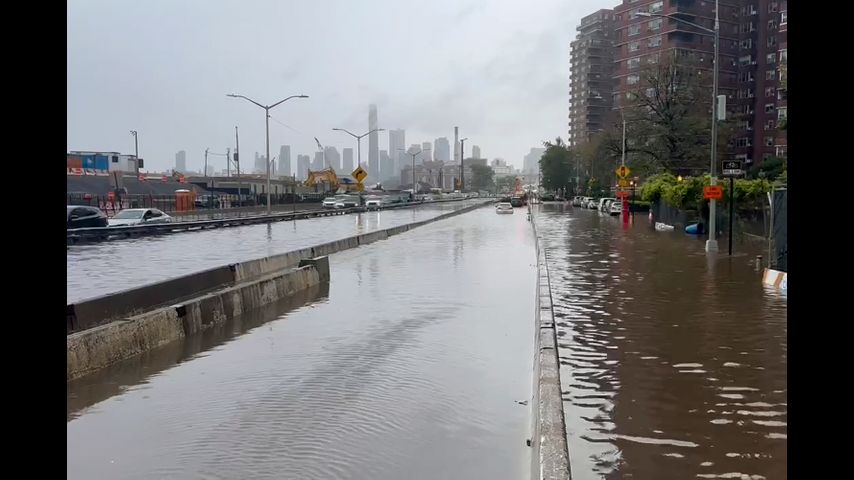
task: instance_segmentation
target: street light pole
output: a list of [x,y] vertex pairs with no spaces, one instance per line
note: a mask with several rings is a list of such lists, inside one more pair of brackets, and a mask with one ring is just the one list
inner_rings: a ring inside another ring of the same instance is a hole
[[296,95],[290,96],[272,105],[263,105],[243,95],[231,94],[227,94],[227,96],[237,98],[242,98],[256,105],[265,110],[266,140],[266,179],[267,215],[271,215],[271,169],[269,145],[269,120],[270,116],[269,111],[273,108],[286,101],[293,98],[310,98],[306,95]]
[[[713,85],[712,98],[712,114],[710,160],[710,185],[715,186],[717,182],[716,170],[717,144],[717,107],[718,99],[720,30],[719,15],[719,1],[715,0],[715,15],[714,28],[710,29],[701,25],[676,17],[671,14],[665,15],[646,12],[638,12],[637,16],[652,17],[661,17],[671,19],[694,27],[714,35]],[[709,237],[704,248],[706,252],[718,252],[716,225],[716,199],[710,199]]]
[[374,129],[361,135],[357,135],[345,129],[339,128],[334,128],[331,130],[344,132],[357,139],[357,156],[358,166],[361,166],[360,141],[364,137],[374,132],[385,131],[385,128],[380,128]]
[[131,130],[130,133],[134,136],[135,152],[135,170],[138,177],[139,174],[139,168],[138,145],[138,131],[134,130]]
[[398,148],[399,151],[403,151],[408,154],[412,156],[412,181],[413,199],[417,192],[416,185],[415,162],[415,158],[418,154],[422,153],[422,149],[414,153],[406,152],[406,150],[402,148]]
[[464,143],[467,139],[467,137],[460,140],[460,158],[461,162],[460,171],[460,192],[464,191]]

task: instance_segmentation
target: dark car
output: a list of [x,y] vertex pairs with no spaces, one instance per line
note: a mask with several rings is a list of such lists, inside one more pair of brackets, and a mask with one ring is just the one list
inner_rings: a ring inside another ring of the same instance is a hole
[[89,206],[73,206],[67,206],[67,229],[85,228],[92,227],[108,227],[108,220],[106,214],[98,208]]

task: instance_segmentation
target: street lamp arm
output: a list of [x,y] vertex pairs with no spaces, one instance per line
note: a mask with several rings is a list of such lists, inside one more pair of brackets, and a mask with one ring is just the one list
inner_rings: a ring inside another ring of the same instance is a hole
[[337,131],[341,131],[346,133],[357,139],[362,138],[357,135],[345,129],[341,128],[334,128],[331,130]]
[[700,29],[709,33],[714,33],[715,30],[677,17],[673,16],[675,14],[658,14],[646,12],[639,12],[635,15],[643,17],[651,17],[666,18],[674,20],[694,27]]
[[252,103],[266,110],[267,107],[245,96],[236,94],[227,94],[228,97],[237,98],[241,98],[251,102]]
[[290,99],[295,98],[308,98],[308,96],[306,95],[292,95],[268,107],[270,109],[271,109],[280,104]]

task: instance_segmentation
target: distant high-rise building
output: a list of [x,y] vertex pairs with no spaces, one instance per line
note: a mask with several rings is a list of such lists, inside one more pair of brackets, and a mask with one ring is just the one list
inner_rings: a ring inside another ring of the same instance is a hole
[[381,177],[376,181],[384,182],[388,178],[392,178],[397,176],[393,174],[393,163],[390,156],[386,150],[380,150],[380,173]]
[[[369,148],[368,171],[370,177],[376,180],[379,176],[379,153],[378,132],[374,131],[369,134]],[[369,107],[369,131],[378,129],[377,110],[376,105],[371,104]]]
[[266,169],[265,162],[262,155],[261,157],[258,152],[255,152],[254,163],[254,173],[258,174],[262,173],[266,173]]
[[309,168],[310,170],[310,157],[307,155],[297,155],[297,170],[296,175],[298,179],[303,180],[307,179],[308,173]]
[[460,163],[461,156],[460,147],[461,147],[459,139],[459,127],[454,126],[454,140],[455,138],[454,147],[454,163]]
[[473,145],[472,148],[472,158],[477,159],[481,159],[481,150],[479,146],[477,145]]
[[354,163],[354,152],[352,148],[343,148],[343,164],[342,169],[344,173],[349,175],[355,168]]
[[433,161],[432,152],[432,146],[431,142],[422,142],[421,150],[422,148],[422,153],[419,158],[421,162],[429,161]]
[[275,159],[270,162],[270,173],[271,177],[276,177],[277,175],[277,160]]
[[325,167],[323,157],[323,151],[317,151],[314,155],[314,159],[311,164],[312,170],[321,170]]
[[406,153],[400,150],[405,148],[405,130],[401,129],[397,129],[389,131],[389,154],[392,160],[392,172],[388,175],[395,176],[399,175],[400,170],[404,164],[405,154]]
[[450,162],[450,146],[448,138],[444,137],[441,137],[434,140],[434,159],[445,162]]
[[175,170],[179,172],[187,172],[186,161],[186,151],[182,150],[176,153],[175,158]]
[[323,168],[329,167],[333,168],[337,172],[341,170],[341,157],[336,147],[332,146],[328,146],[324,148],[326,157],[326,164]]
[[289,145],[282,145],[280,148],[279,158],[278,162],[279,166],[279,172],[278,172],[280,176],[291,176],[291,153]]
[[215,167],[212,165],[208,165],[206,169],[206,175],[209,176],[214,176],[215,171]]
[[543,154],[545,152],[545,148],[531,148],[529,153],[524,156],[522,173],[524,174],[533,175],[539,173],[539,162],[540,158]]

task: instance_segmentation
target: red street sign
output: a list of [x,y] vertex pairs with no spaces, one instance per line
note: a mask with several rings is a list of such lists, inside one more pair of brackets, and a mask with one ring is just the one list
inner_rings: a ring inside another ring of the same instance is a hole
[[627,198],[629,197],[629,193],[625,191],[619,191],[616,193],[616,197],[619,198]]
[[716,186],[704,186],[704,199],[708,199],[723,200],[723,188],[720,186],[714,185]]

